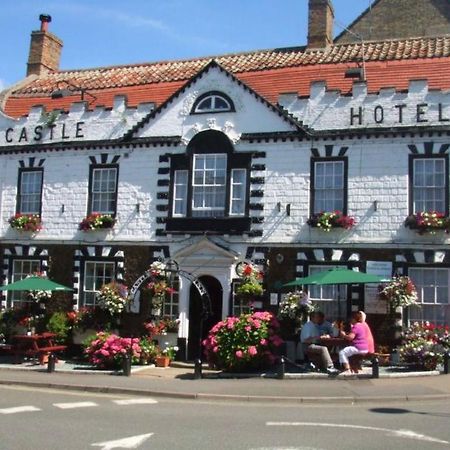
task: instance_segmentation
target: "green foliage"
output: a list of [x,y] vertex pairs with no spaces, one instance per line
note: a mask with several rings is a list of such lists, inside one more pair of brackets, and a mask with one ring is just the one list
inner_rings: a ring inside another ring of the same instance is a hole
[[47,330],[57,335],[55,339],[57,343],[63,344],[63,343],[67,342],[70,329],[70,325],[69,321],[65,312],[54,312],[50,318],[47,324]]

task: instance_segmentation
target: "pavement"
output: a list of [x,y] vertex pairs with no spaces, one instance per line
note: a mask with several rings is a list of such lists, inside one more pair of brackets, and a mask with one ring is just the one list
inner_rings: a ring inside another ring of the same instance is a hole
[[46,366],[0,364],[0,385],[23,385],[33,387],[144,396],[163,397],[210,401],[237,401],[315,403],[319,402],[340,403],[387,402],[450,399],[450,376],[437,371],[427,372],[389,373],[385,370],[380,370],[380,379],[371,378],[371,370],[358,377],[330,377],[325,374],[287,372],[284,379],[278,379],[276,373],[256,374],[225,374],[215,371],[203,369],[203,378],[194,380],[194,369],[192,365],[176,363],[167,368],[148,366],[133,366],[131,376],[125,376],[120,372],[109,372],[88,370],[61,361],[56,364],[55,372],[48,373]]

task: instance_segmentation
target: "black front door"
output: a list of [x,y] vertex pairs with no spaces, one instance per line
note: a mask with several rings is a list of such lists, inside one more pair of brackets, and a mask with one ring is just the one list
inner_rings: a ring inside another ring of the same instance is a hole
[[200,294],[194,285],[191,285],[189,307],[189,325],[188,348],[188,359],[193,360],[200,357],[201,341],[206,338],[210,329],[218,322],[222,319],[222,287],[220,283],[216,278],[209,276],[202,276],[199,279],[207,290],[211,300],[211,304],[212,314],[201,323],[202,301]]

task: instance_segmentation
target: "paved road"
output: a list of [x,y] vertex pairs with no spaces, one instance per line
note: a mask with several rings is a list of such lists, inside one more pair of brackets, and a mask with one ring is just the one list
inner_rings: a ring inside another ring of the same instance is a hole
[[218,403],[210,401],[171,399],[51,390],[12,386],[1,386],[0,391],[0,448],[10,450],[52,449],[64,450],[129,448],[146,449],[278,449],[326,450],[362,448],[367,449],[442,449],[450,447],[450,405],[448,401],[405,402],[392,404],[334,405],[319,404],[301,405],[263,402],[257,403],[246,402]]

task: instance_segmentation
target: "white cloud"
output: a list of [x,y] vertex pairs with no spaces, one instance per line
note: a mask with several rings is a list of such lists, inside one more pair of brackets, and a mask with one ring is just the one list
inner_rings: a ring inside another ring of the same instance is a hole
[[6,84],[0,77],[0,91],[1,91],[6,88]]

